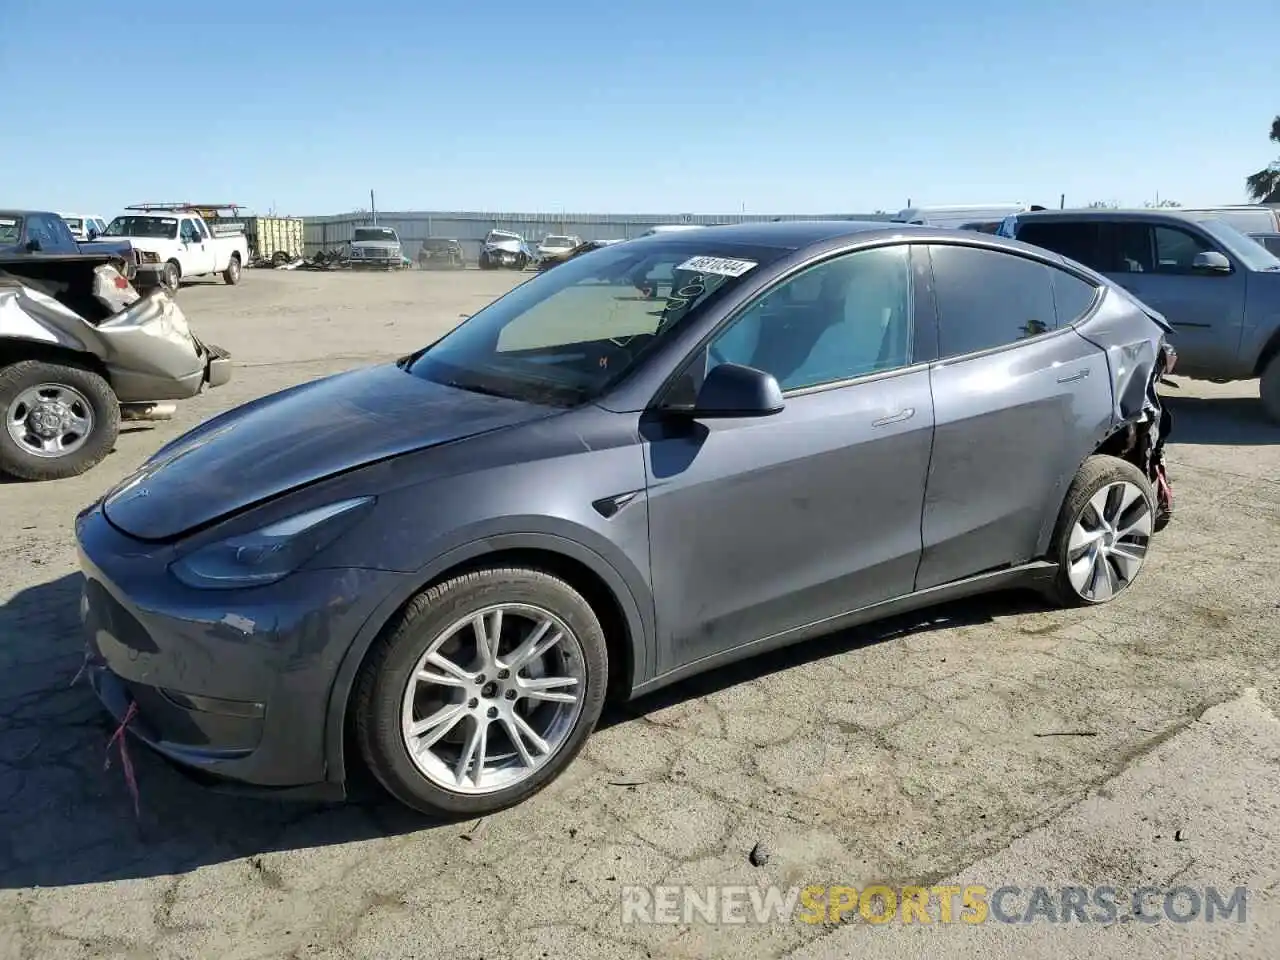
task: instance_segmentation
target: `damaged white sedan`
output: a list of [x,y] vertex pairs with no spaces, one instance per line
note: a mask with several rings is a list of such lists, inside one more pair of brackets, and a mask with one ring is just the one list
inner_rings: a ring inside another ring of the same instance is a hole
[[189,398],[230,380],[230,358],[226,351],[200,341],[176,303],[163,289],[141,296],[107,255],[0,257],[0,414],[5,418],[0,434],[0,472],[28,480],[53,480],[84,474],[113,449],[122,419],[167,419],[174,411],[173,401]]

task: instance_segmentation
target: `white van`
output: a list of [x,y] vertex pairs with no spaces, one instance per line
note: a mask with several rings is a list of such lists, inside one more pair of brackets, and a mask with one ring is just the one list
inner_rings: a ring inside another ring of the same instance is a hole
[[893,222],[948,228],[978,230],[992,233],[1006,217],[1028,211],[1028,205],[1017,203],[1001,204],[937,206],[931,207],[914,207],[903,209],[893,218]]
[[658,234],[683,231],[697,229],[701,229],[703,225],[695,224],[673,224],[671,225],[657,225],[644,232],[639,236],[648,236]]

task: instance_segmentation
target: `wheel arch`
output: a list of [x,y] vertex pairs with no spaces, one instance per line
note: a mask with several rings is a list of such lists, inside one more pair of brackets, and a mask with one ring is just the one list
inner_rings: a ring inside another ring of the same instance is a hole
[[0,369],[27,360],[71,366],[87,369],[100,376],[114,389],[107,367],[99,357],[85,350],[80,350],[64,345],[20,338],[0,338]]
[[1261,377],[1272,360],[1280,355],[1280,326],[1277,326],[1264,346],[1260,353],[1253,372],[1253,377]]
[[515,534],[488,538],[453,549],[412,576],[407,576],[400,588],[382,602],[366,622],[343,657],[330,690],[326,714],[325,749],[326,779],[332,782],[345,782],[349,768],[350,710],[357,679],[373,645],[396,615],[419,593],[443,581],[477,569],[498,566],[518,566],[539,569],[563,579],[581,593],[601,619],[609,654],[608,701],[626,700],[648,665],[649,632],[636,599],[622,576],[601,555],[573,541],[550,534]]

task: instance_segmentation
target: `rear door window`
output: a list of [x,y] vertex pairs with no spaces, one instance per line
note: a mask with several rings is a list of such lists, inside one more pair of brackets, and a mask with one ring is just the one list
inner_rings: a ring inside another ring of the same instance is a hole
[[930,250],[939,323],[940,356],[945,359],[1003,346],[1056,329],[1057,324],[1051,267],[1035,260],[995,250],[953,245],[930,244]]
[[1057,222],[1032,220],[1021,224],[1017,232],[1017,239],[1052,251],[1100,272],[1108,268],[1100,221]]

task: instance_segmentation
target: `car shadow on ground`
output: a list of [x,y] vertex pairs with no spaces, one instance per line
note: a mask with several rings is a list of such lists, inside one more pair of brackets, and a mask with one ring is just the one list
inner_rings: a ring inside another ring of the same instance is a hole
[[1175,392],[1162,393],[1162,400],[1172,419],[1172,431],[1169,438],[1170,442],[1200,445],[1267,445],[1280,444],[1280,424],[1271,423],[1266,417],[1260,399],[1248,397],[1204,397],[1180,396]]
[[[140,799],[136,815],[118,748],[107,747],[114,729],[79,672],[85,656],[78,611],[81,577],[74,574],[25,590],[0,609],[0,868],[0,889],[71,885],[182,874],[203,866],[277,851],[313,848],[410,833],[447,825],[444,821],[429,821],[385,797],[361,767],[353,772],[350,798],[344,803],[317,804],[233,797],[193,783],[140,745],[131,742],[128,751]],[[610,706],[601,722],[602,728],[631,721],[668,706],[825,657],[921,631],[990,621],[994,618],[1043,608],[1034,595],[995,594],[885,621],[758,656],[679,683],[633,702]]]

